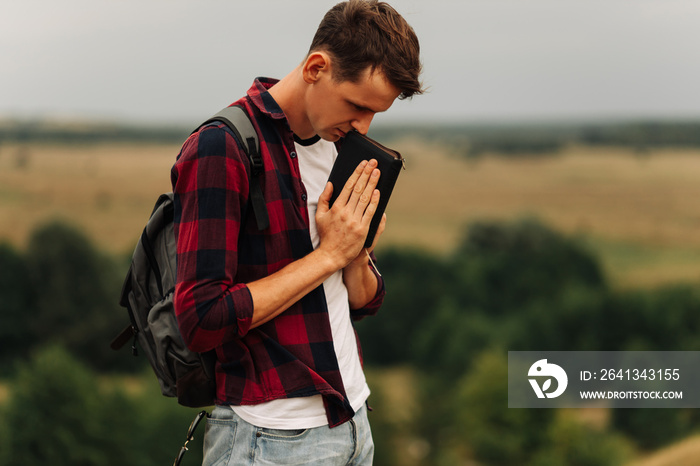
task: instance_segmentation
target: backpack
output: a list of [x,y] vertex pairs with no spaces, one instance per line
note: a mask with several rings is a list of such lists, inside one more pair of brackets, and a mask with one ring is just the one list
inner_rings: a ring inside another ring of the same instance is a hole
[[[137,355],[137,342],[151,365],[159,382],[162,394],[169,397],[177,397],[178,403],[188,407],[201,407],[214,405],[216,390],[214,368],[215,352],[199,353],[190,350],[183,341],[176,319],[173,301],[176,278],[176,246],[173,221],[174,208],[173,203],[173,192],[160,195],[133,253],[131,264],[124,281],[119,304],[126,308],[131,324],[115,338],[110,346],[117,351],[133,337],[132,354]],[[264,231],[270,224],[259,180],[263,170],[263,164],[259,149],[259,139],[245,111],[240,106],[231,106],[224,109],[198,127],[193,133],[212,122],[223,122],[229,127],[251,162],[250,185],[250,198],[258,228]]]

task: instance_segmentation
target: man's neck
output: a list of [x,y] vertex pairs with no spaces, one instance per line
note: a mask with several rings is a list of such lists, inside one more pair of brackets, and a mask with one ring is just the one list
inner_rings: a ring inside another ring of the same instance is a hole
[[305,83],[301,75],[301,65],[294,70],[269,89],[269,93],[275,100],[286,116],[292,132],[302,139],[309,139],[316,135],[306,115],[303,96],[306,89]]

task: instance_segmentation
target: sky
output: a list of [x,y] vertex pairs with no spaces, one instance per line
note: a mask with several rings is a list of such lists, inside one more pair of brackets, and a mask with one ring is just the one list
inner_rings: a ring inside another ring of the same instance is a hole
[[[430,92],[406,101],[397,101],[385,115],[378,116],[375,121],[396,123],[428,120],[438,122],[548,121],[635,118],[700,118],[700,0],[395,0],[390,2],[413,26],[419,38],[424,69],[422,80]],[[24,119],[55,117],[188,125],[201,120],[241,97],[257,76],[283,77],[302,61],[321,18],[336,0],[188,0],[5,0],[0,3],[0,116]]]

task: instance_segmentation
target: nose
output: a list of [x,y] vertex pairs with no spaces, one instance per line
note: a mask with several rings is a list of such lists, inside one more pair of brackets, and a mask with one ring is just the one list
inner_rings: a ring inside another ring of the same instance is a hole
[[351,122],[351,126],[361,134],[366,135],[369,129],[375,113],[368,113],[356,119]]

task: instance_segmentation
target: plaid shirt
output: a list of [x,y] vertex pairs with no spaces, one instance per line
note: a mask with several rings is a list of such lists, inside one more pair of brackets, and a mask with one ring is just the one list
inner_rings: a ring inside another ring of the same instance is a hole
[[[321,285],[277,317],[258,327],[250,329],[254,303],[246,284],[271,274],[312,251],[306,191],[302,183],[291,130],[283,112],[267,91],[277,81],[258,77],[244,98],[236,102],[247,111],[260,138],[260,150],[265,167],[261,182],[271,226],[264,231],[258,231],[252,209],[248,201],[250,164],[231,131],[222,124],[209,125],[190,136],[184,144],[170,175],[175,195],[175,234],[177,241],[177,278],[174,300],[176,315],[185,342],[195,352],[216,351],[217,403],[237,405],[255,404],[276,399],[322,394],[330,427],[334,427],[350,419],[354,413],[347,399],[334,349],[326,299]],[[377,294],[368,306],[350,312],[354,320],[377,313],[385,292],[383,280],[378,276]]]

